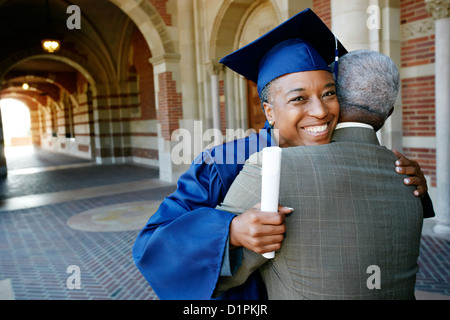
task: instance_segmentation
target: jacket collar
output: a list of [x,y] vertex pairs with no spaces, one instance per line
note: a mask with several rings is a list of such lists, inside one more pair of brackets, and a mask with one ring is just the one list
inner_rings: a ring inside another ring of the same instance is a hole
[[345,142],[367,143],[376,145],[380,145],[376,133],[373,129],[364,127],[351,127],[350,126],[336,130],[335,130],[332,138],[331,143],[338,142],[347,141]]

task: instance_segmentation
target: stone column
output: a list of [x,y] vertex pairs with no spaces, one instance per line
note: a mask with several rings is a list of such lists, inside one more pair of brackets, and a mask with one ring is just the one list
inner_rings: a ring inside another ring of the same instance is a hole
[[96,162],[100,164],[110,164],[114,163],[114,144],[111,133],[112,131],[111,124],[110,99],[109,99],[111,92],[108,84],[103,83],[101,84],[97,84],[97,90],[95,98],[95,104],[93,110],[94,129],[95,135],[96,155]]
[[219,76],[221,71],[223,67],[220,63],[210,62],[207,64],[207,68],[211,76],[211,90],[212,108],[213,124],[213,128],[221,130],[220,106],[219,80]]
[[371,4],[371,0],[331,0],[332,28],[333,33],[338,37],[342,44],[346,47],[348,51],[352,51],[360,49],[371,49],[371,33],[367,26],[367,21],[369,16],[367,13],[367,9]]
[[174,146],[178,144],[178,141],[172,141],[172,136],[175,131],[180,128],[180,122],[183,118],[183,112],[181,88],[180,61],[180,54],[167,53],[160,56],[150,58],[149,61],[153,66],[155,89],[156,105],[158,121],[158,147],[159,169],[159,176],[161,180],[169,182],[176,182],[181,174],[187,169],[187,166],[176,164],[172,160],[172,153]]
[[178,0],[177,4],[178,10],[178,25],[182,27],[178,27],[180,52],[182,52],[180,59],[180,69],[182,90],[183,120],[195,120],[199,118],[198,94],[197,87],[197,72],[195,40],[196,40],[195,34],[194,9],[194,1]]
[[426,5],[427,9],[432,15],[435,21],[435,54],[436,78],[435,82],[436,96],[436,146],[437,202],[435,205],[437,224],[434,228],[434,232],[442,234],[450,234],[450,125],[450,64],[450,0],[426,0]]
[[[379,51],[392,59],[400,71],[401,61],[401,50],[400,27],[400,0],[383,0],[379,1],[381,12],[380,36]],[[394,106],[394,112],[387,120],[383,127],[378,133],[379,138],[381,145],[385,146],[390,149],[394,148],[402,152],[403,142],[403,132],[402,127],[403,117],[402,112],[401,87],[397,100]],[[375,30],[371,30],[371,32],[375,32]]]

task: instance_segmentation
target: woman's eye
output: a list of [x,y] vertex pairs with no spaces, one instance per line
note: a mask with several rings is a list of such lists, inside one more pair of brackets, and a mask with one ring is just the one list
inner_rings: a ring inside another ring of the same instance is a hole
[[332,91],[330,91],[326,93],[325,92],[324,97],[328,97],[336,95],[336,92]]
[[306,100],[305,99],[303,96],[299,96],[291,100],[291,102],[302,101]]

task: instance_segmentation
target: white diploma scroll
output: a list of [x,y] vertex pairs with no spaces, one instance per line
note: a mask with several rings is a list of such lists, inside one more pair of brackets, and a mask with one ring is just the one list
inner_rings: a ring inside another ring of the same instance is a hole
[[[261,211],[270,212],[278,212],[279,191],[280,179],[280,173],[281,159],[282,149],[279,147],[268,147],[262,150],[262,177],[261,200]],[[264,253],[263,256],[267,259],[273,259],[275,256],[275,252]]]

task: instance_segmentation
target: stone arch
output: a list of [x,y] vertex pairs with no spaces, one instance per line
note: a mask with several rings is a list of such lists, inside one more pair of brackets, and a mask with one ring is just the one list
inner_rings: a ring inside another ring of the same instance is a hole
[[[60,81],[55,81],[54,79],[50,78],[49,74],[47,75],[43,74],[41,75],[33,75],[31,78],[29,75],[23,76],[10,77],[4,78],[4,81],[8,84],[14,85],[18,82],[23,82],[23,81],[28,82],[44,81],[45,84],[57,87],[60,90],[69,94],[71,93],[70,89],[67,83],[63,83]],[[43,88],[39,85],[34,85],[34,89],[41,92],[42,93]],[[52,97],[52,94],[49,96],[55,100],[55,97]],[[9,87],[3,87],[3,89],[7,89]],[[25,79],[22,81],[20,80],[23,78]]]
[[[262,35],[281,22],[281,11],[278,4],[274,1],[266,0],[259,0],[255,1],[245,0],[239,2],[239,4],[230,0],[226,0],[219,10],[211,33],[210,48],[209,52],[211,61],[218,61],[224,56]],[[250,86],[251,84],[247,80],[228,70],[224,69],[226,120],[227,124],[227,128],[242,129],[246,130],[251,127],[257,130],[261,128],[265,121],[265,117],[258,106],[259,99],[256,92],[256,97],[252,97],[254,91]],[[253,32],[253,28],[248,28],[248,25],[259,25],[263,23],[261,28]],[[260,16],[266,16],[269,11],[269,20],[260,19]],[[256,101],[256,103],[249,103],[249,101]],[[247,40],[242,40],[244,36]],[[257,114],[257,118],[252,116]]]
[[[33,112],[36,108],[37,102],[30,97],[13,91],[12,93],[2,94],[1,100],[4,101],[11,100],[16,102],[13,103],[21,103],[13,106],[6,104],[2,104],[2,113],[1,120],[2,138],[6,146],[10,145],[14,146],[23,145],[27,145],[31,142],[32,143],[35,138],[39,139],[38,135],[38,131],[33,130],[32,121],[31,122]],[[9,111],[14,110],[14,114],[5,111]],[[30,132],[28,133],[25,129],[30,129]],[[29,127],[24,125],[29,123]]]
[[[84,76],[87,82],[88,90],[90,92],[85,94],[89,96],[86,101],[88,110],[89,123],[89,141],[84,141],[82,146],[89,145],[88,149],[82,150],[86,153],[80,156],[87,157],[91,159],[96,159],[96,150],[97,144],[94,136],[99,136],[101,133],[98,128],[94,123],[99,119],[97,107],[98,107],[98,95],[104,91],[100,85],[104,75],[99,75],[100,70],[95,71],[88,69],[86,61],[75,55],[67,51],[61,50],[57,55],[49,54],[43,54],[41,48],[34,48],[22,51],[13,56],[6,59],[0,63],[0,79],[4,80],[9,70],[13,69],[18,64],[24,61],[34,59],[45,59],[58,61],[67,64]],[[62,89],[67,95],[71,103],[72,109],[78,107],[79,103],[69,90],[55,80],[52,84],[57,87]],[[43,110],[48,111],[47,108],[55,108],[59,110],[63,109],[59,102],[52,98],[49,105],[44,101],[38,101]],[[42,146],[42,138],[39,144]],[[47,141],[52,138],[46,137]],[[22,97],[26,96],[22,93]]]
[[147,0],[108,0],[118,7],[134,22],[144,37],[154,57],[155,56],[159,56],[176,53],[176,49],[175,44],[165,23],[155,7]]
[[36,109],[32,107],[34,106],[30,106],[30,103],[35,104],[37,105],[39,102],[35,97],[22,93],[7,93],[1,95],[1,99],[12,99],[17,100],[23,103],[30,111],[34,110]]
[[[96,79],[90,74],[97,74],[89,71],[84,67],[86,63],[77,56],[63,51],[58,55],[46,54],[42,54],[41,49],[32,50],[32,49],[20,52],[9,59],[0,65],[0,79],[7,80],[5,77],[9,70],[13,69],[15,65],[27,60],[36,59],[46,59],[60,61],[70,66],[82,74],[86,79],[95,97],[97,93],[96,86]],[[49,82],[68,94],[74,106],[78,106],[78,103],[69,90],[62,84],[49,78],[44,78]],[[43,78],[40,76],[35,76],[36,79]]]
[[234,46],[238,48],[242,47],[251,42],[272,29],[277,26],[280,22],[275,9],[272,4],[268,1],[264,1],[257,6],[251,8],[244,19],[242,19],[242,22],[239,28],[239,33],[236,37]]
[[[98,73],[93,72],[89,70],[84,67],[87,63],[76,55],[73,54],[65,50],[61,50],[58,55],[48,54],[43,54],[41,47],[36,47],[31,49],[18,52],[12,56],[0,62],[0,79],[3,80],[8,71],[14,68],[15,65],[26,60],[37,59],[46,59],[59,61],[64,63],[72,67],[81,73],[86,79],[91,86],[95,86],[95,84],[98,80]],[[91,75],[95,75],[96,79],[95,77]]]
[[211,33],[210,48],[209,54],[212,61],[217,61],[224,56],[237,49],[238,49],[239,43],[243,29],[248,19],[258,7],[270,4],[276,14],[278,23],[280,20],[280,11],[276,2],[268,0],[248,0],[240,1],[239,4],[231,0],[225,0],[219,10]]
[[[34,96],[28,94],[17,92],[9,92],[5,94],[3,92],[1,95],[1,99],[13,99],[21,102],[27,107],[29,111],[30,121],[31,126],[30,128],[31,134],[32,144],[36,146],[40,146],[40,133],[41,125],[39,121],[33,121],[33,117],[36,117],[39,108],[40,102],[38,98]],[[2,131],[3,129],[3,123],[2,125]],[[4,121],[4,119],[1,120]]]

